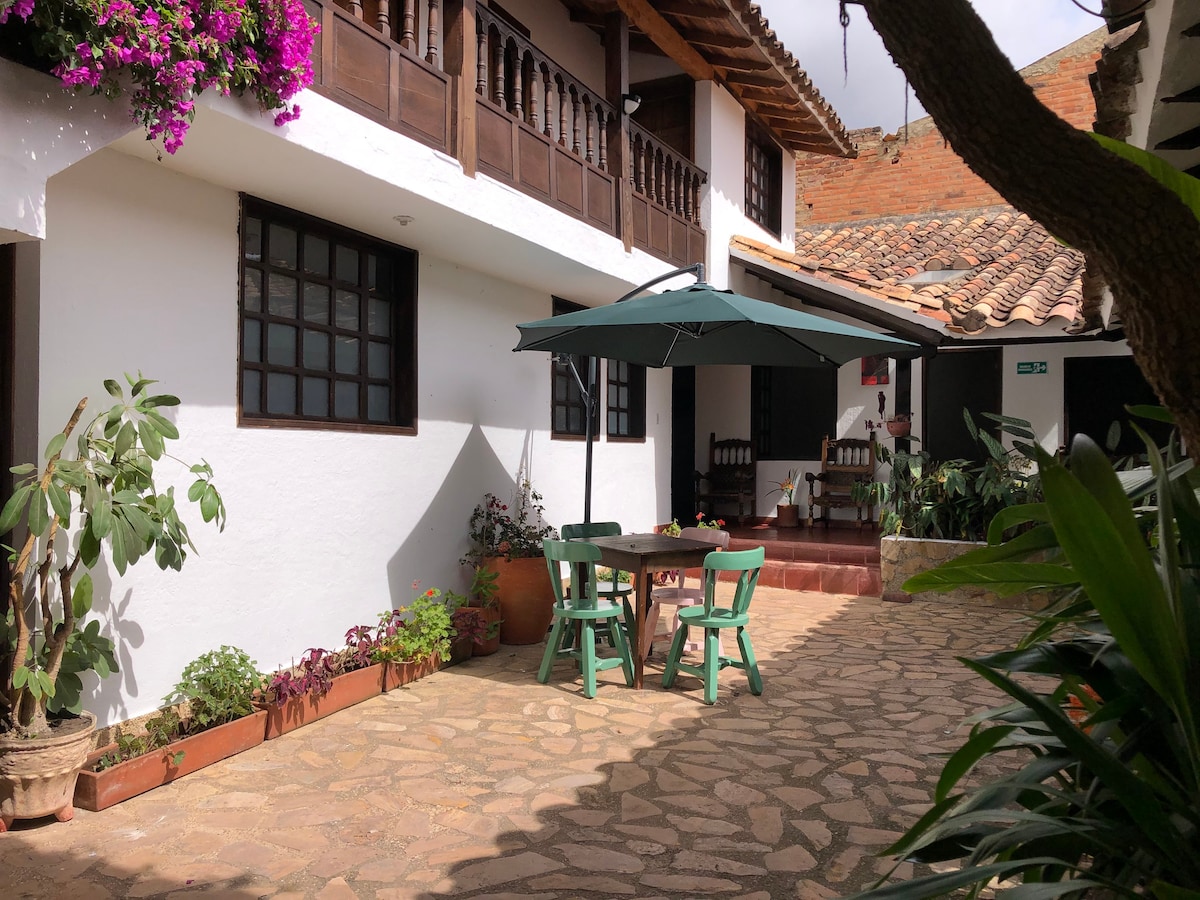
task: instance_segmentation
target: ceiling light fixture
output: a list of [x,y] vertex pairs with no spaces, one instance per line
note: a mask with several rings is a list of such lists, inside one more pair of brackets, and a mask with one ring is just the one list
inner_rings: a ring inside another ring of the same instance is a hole
[[393,220],[402,226],[406,226],[410,224],[414,221],[414,216],[401,214],[393,216]]
[[622,104],[623,110],[626,115],[632,115],[638,110],[642,102],[640,95],[631,93],[624,93],[622,96]]

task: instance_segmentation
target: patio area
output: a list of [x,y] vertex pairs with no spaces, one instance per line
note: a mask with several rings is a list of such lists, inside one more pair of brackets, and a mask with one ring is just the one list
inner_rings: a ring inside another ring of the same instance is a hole
[[1004,609],[936,603],[884,604],[877,599],[759,588],[752,607],[752,633],[766,685],[762,697],[749,695],[743,673],[725,669],[716,706],[702,705],[698,680],[682,675],[674,690],[661,689],[662,641],[647,666],[647,691],[633,692],[605,671],[596,700],[586,701],[567,663],[557,667],[548,686],[534,681],[542,646],[508,647],[378,697],[102,813],[80,812],[67,824],[19,823],[0,839],[0,868],[9,898],[229,897],[234,898],[522,898],[706,896],[738,898],[830,897],[860,890],[891,865],[873,856],[926,808],[945,751],[961,741],[960,719],[999,699],[953,658],[1000,648],[1020,632],[1019,614]]

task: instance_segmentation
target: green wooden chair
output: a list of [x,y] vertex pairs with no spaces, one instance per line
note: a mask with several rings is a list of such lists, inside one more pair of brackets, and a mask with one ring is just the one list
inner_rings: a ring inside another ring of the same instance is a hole
[[[668,656],[663,678],[664,687],[671,688],[678,672],[683,671],[700,677],[704,684],[704,702],[711,705],[716,701],[719,670],[732,665],[747,672],[751,694],[762,694],[763,685],[746,626],[749,622],[748,609],[765,557],[765,549],[760,547],[752,550],[708,553],[704,562],[704,605],[679,609],[680,626],[676,631]],[[725,571],[740,571],[732,604],[729,608],[715,606],[715,590],[719,573]],[[690,627],[702,628],[704,632],[704,660],[701,666],[686,664],[681,661]],[[719,644],[719,631],[724,628],[736,628],[738,646],[741,654],[740,660],[721,655]]]
[[[596,695],[596,672],[621,666],[627,685],[633,685],[633,670],[628,642],[623,628],[615,624],[622,611],[620,603],[597,594],[596,563],[600,558],[600,550],[595,545],[581,541],[559,541],[544,539],[543,545],[555,598],[554,621],[538,675],[538,682],[547,683],[555,660],[566,657],[578,661],[584,680],[584,695],[591,700]],[[608,624],[610,637],[619,656],[599,659],[596,653],[596,625],[601,622]],[[570,564],[570,597],[564,596],[560,567],[563,562]],[[577,649],[575,645],[574,626],[577,622],[582,633]]]
[[[618,522],[567,523],[560,528],[563,541],[585,540],[596,537],[618,536],[624,532],[621,526]],[[614,570],[612,581],[598,581],[596,587],[598,597],[619,600],[623,605],[625,623],[633,623],[633,614],[630,599],[635,587],[632,583],[622,584],[617,579],[617,572]],[[597,628],[597,633],[608,638],[610,644],[615,648],[615,644],[606,623]]]

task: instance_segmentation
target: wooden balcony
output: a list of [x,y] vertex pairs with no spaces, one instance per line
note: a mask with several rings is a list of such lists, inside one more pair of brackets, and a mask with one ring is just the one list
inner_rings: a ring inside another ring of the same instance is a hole
[[[480,171],[662,259],[680,266],[705,259],[705,232],[700,226],[700,199],[706,173],[644,129],[624,121],[616,104],[556,63],[512,25],[472,0],[319,0],[304,0],[307,9],[322,25],[313,52],[314,90],[418,141],[459,158],[468,174]],[[625,135],[623,152],[610,153],[610,143]]]

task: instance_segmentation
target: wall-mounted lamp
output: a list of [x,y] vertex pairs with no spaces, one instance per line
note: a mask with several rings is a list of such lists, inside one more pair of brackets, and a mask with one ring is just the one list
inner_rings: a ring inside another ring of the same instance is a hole
[[622,97],[623,112],[627,115],[633,115],[639,108],[642,101],[640,95],[636,94],[624,93]]

